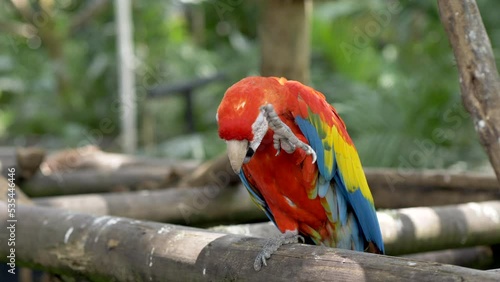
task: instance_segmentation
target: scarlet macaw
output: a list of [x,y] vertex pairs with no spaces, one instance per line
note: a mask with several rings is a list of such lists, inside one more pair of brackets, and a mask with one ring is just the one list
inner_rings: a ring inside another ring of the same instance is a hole
[[275,77],[247,77],[236,83],[227,90],[217,111],[220,138],[226,140],[229,160],[233,170],[239,175],[254,201],[274,223],[283,234],[280,238],[270,241],[256,259],[253,267],[258,271],[273,252],[281,245],[305,239],[319,245],[384,254],[384,246],[372,196],[365,177],[358,154],[346,130],[346,126],[332,106],[328,104],[323,94],[298,82]]

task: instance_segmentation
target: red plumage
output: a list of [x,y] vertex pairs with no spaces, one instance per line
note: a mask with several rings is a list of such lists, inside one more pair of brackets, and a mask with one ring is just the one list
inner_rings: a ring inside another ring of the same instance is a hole
[[[312,239],[316,244],[360,250],[368,249],[374,252],[383,252],[383,242],[371,195],[357,153],[347,132],[345,125],[335,110],[326,100],[323,94],[298,82],[274,77],[248,77],[235,84],[227,90],[218,110],[219,136],[228,142],[228,151],[233,168],[239,175],[255,201],[275,223],[282,233],[294,231]],[[276,138],[284,138],[269,127],[269,123],[273,121],[265,111],[265,105],[271,105],[277,115],[278,122],[288,127],[291,132],[289,138],[298,138],[305,147],[300,148],[291,148],[281,140],[277,143]],[[277,146],[285,150],[277,155]],[[313,155],[318,157],[318,162],[313,163]],[[311,148],[312,153],[303,148]]]

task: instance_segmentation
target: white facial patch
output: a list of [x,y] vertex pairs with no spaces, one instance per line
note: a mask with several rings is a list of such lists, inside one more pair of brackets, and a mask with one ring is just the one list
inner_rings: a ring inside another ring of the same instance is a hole
[[249,146],[250,147],[255,151],[256,151],[261,142],[265,135],[268,130],[268,123],[262,112],[260,112],[257,118],[253,124],[252,125],[252,131],[254,135],[254,137]]

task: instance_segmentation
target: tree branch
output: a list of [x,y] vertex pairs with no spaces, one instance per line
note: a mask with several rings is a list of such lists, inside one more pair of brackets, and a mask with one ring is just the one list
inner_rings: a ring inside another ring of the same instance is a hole
[[486,32],[475,0],[460,0],[454,1],[438,0],[440,17],[454,52],[460,76],[460,82],[463,102],[465,107],[471,115],[474,121],[476,130],[479,135],[481,143],[486,151],[497,176],[498,181],[500,181],[500,81],[490,41]]
[[[264,244],[265,240],[240,236],[209,232],[205,230],[105,216],[99,217],[55,209],[19,205],[17,210],[18,220],[16,227],[16,262],[56,273],[80,276],[90,280],[145,281],[218,281],[222,280],[269,281],[289,281],[306,280],[329,281],[334,277],[340,281],[390,281],[413,280],[417,277],[419,281],[478,281],[497,281],[498,277],[496,273],[469,269],[460,267],[323,247],[296,244],[282,246],[268,262],[268,266],[259,272],[253,271],[253,260]],[[7,208],[4,202],[0,202],[0,229],[6,230]],[[8,244],[0,244],[0,259],[5,261],[10,253]],[[0,237],[1,242],[6,242],[9,236],[7,232],[1,232]]]

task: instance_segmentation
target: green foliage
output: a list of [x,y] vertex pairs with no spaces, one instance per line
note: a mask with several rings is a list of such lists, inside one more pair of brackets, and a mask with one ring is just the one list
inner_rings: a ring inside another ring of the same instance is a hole
[[463,109],[459,93],[458,76],[449,45],[440,22],[435,4],[423,3],[403,4],[391,7],[391,1],[337,1],[322,4],[315,14],[313,29],[313,43],[316,61],[326,60],[329,64],[321,64],[323,74],[319,76],[313,75],[314,85],[324,93],[340,112],[357,146],[364,164],[370,166],[389,166],[413,168],[440,168],[467,161],[473,166],[485,161],[485,156],[480,147],[470,119]]
[[[439,19],[436,3],[426,1],[340,0],[315,2],[312,29],[312,85],[326,95],[344,119],[361,155],[364,165],[379,166],[440,168],[466,164],[474,168],[487,159],[479,145],[470,119],[461,106],[457,72],[451,50]],[[208,0],[204,1],[134,1],[133,10],[140,134],[141,152],[159,156],[209,158],[224,150],[224,143],[217,139],[215,113],[225,90],[228,86],[245,76],[258,74],[259,54],[257,31],[258,11],[254,2]],[[0,5],[0,19],[11,24],[30,24],[36,27],[35,32],[29,29],[21,33],[3,28],[0,36],[0,86],[0,138],[24,144],[32,137],[49,147],[74,146],[89,143],[99,143],[115,149],[119,128],[117,81],[117,62],[113,5],[109,4],[78,28],[72,29],[75,20],[90,4],[86,2],[70,1],[71,6],[64,6],[65,1],[56,1],[51,7],[39,1],[33,8],[46,12],[46,21],[35,22],[23,19],[7,0]],[[153,100],[146,100],[147,91],[161,84],[174,84],[212,75],[225,72],[226,79],[198,89],[194,98],[196,134],[186,135],[185,104],[181,96],[170,96]],[[494,1],[479,0],[484,22],[498,58],[500,54],[500,19],[497,15],[499,4]],[[41,32],[47,32],[56,40],[50,43]]]

